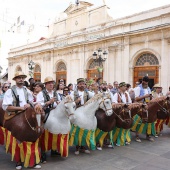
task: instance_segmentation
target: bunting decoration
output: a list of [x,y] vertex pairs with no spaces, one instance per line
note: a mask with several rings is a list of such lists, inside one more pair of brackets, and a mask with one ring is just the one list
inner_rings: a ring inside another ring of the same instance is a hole
[[4,128],[0,126],[0,145],[4,145],[4,141],[5,137],[4,138],[5,129]]
[[151,135],[151,134],[155,136],[156,135],[155,122],[151,123],[142,123],[141,118],[137,115],[136,115],[132,118],[134,119],[133,124],[131,129],[133,130],[131,131],[135,131],[139,133]]
[[20,161],[24,163],[24,167],[32,167],[40,162],[40,151],[38,146],[39,142],[39,140],[38,138],[36,142],[25,142],[25,141],[21,143],[14,137],[12,136],[11,132],[6,129],[4,131],[4,139],[5,143],[6,153],[11,153],[11,158],[12,162],[14,159],[17,163],[18,162]]
[[61,157],[68,157],[69,146],[68,143],[69,137],[69,133],[67,134],[53,134],[51,133],[47,130],[45,130],[41,137],[41,150],[45,152],[52,149],[53,150],[57,150],[61,155]]
[[112,134],[112,138],[113,142],[114,142],[120,145],[120,146],[124,146],[126,141],[128,142],[132,142],[131,141],[130,129],[126,129],[120,128],[115,127],[113,130],[114,131],[109,132]]
[[70,132],[69,145],[71,146],[76,145],[83,146],[87,145],[91,150],[95,150],[96,149],[95,134],[95,130],[91,130],[83,129],[79,127],[72,124],[71,130]]

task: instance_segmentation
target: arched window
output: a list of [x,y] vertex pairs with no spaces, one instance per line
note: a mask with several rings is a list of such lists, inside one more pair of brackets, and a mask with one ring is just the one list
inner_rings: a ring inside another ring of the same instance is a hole
[[137,59],[135,67],[136,66],[148,66],[159,65],[159,62],[156,56],[150,53],[145,53],[143,54]]
[[34,80],[37,82],[41,82],[41,67],[37,64],[36,63],[34,70]]
[[34,72],[41,72],[41,69],[39,65],[35,65]]
[[62,62],[60,63],[59,63],[57,67],[57,71],[66,71],[67,69],[66,70],[66,65]]
[[19,66],[16,67],[16,73],[18,71],[22,71],[22,68]]
[[[90,69],[95,69],[100,66],[99,65],[99,63],[94,61],[94,60],[90,63],[89,68]],[[103,67],[103,65],[102,65],[99,67]]]
[[66,84],[67,76],[67,68],[64,62],[61,62],[57,64],[56,69],[56,79],[57,85],[59,83],[61,79],[64,80],[64,84]]

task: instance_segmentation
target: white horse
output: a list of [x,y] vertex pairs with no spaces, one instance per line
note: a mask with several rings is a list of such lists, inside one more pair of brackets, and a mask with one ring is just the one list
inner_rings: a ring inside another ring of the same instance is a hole
[[72,121],[70,122],[73,123],[75,125],[76,125],[81,128],[89,130],[95,130],[97,126],[97,120],[95,116],[95,112],[100,108],[104,110],[105,111],[107,116],[113,115],[111,114],[113,113],[112,106],[109,94],[101,93],[98,94],[97,94],[85,103],[85,105],[80,107],[76,109],[75,113],[75,117],[77,117]]
[[76,104],[75,103],[72,99],[71,96],[68,95],[61,101],[55,109],[51,111],[47,120],[44,126],[44,128],[48,130],[50,133],[55,134],[68,134],[70,130],[71,126],[70,121],[75,119],[74,113],[75,113]]

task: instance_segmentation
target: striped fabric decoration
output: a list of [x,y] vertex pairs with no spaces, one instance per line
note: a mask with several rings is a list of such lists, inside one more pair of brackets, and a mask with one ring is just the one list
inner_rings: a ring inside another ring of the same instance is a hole
[[0,145],[4,145],[4,139],[5,139],[4,135],[5,129],[4,128],[0,126]]
[[166,123],[166,120],[161,119],[157,119],[156,121],[155,128],[157,133],[159,134],[161,130],[162,132],[163,129],[163,124]]
[[11,132],[6,129],[4,134],[5,138],[5,142],[6,152],[9,153],[7,152],[11,153],[11,158],[12,162],[14,159],[17,163],[18,162],[21,160],[21,162],[24,162],[24,167],[32,167],[40,162],[40,151],[38,146],[39,142],[39,138],[36,142],[25,142],[19,143],[19,141],[17,141],[15,137],[12,136]]
[[39,142],[39,138],[37,141],[33,143],[34,142],[21,142],[23,143],[19,144],[20,150],[21,162],[24,162],[24,167],[32,167],[36,164],[40,163],[40,150],[38,146]]
[[112,137],[113,141],[114,142],[115,142],[121,146],[124,146],[126,141],[128,142],[132,142],[131,141],[130,129],[126,129],[120,128],[115,127],[112,132],[109,132],[113,134],[112,135],[113,139]]
[[98,128],[97,128],[95,132],[95,135],[96,143],[99,143],[100,145],[100,147],[102,147],[104,142],[105,137],[108,135],[108,132],[105,132],[101,130]]
[[51,133],[47,130],[45,130],[41,137],[41,150],[46,152],[47,151],[51,150],[51,149],[53,150],[57,150],[61,155],[61,157],[68,157],[69,146],[68,143],[69,137],[69,133],[67,134],[53,134]]
[[155,136],[156,135],[155,122],[151,123],[145,123],[145,124],[141,122],[141,118],[137,115],[136,115],[132,118],[134,119],[132,129],[131,127],[132,131],[135,131],[139,133],[145,134],[147,133],[148,135],[152,135],[151,134]]
[[83,146],[87,145],[91,150],[95,150],[96,149],[95,134],[95,130],[89,130],[83,129],[77,126],[73,125],[72,125],[70,133],[69,145],[71,146],[76,145]]

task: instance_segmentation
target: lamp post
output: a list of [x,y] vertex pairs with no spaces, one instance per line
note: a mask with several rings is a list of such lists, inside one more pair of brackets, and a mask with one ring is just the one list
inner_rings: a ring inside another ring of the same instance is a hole
[[[100,47],[98,50],[98,55],[95,51],[93,54],[93,60],[98,63],[99,68],[98,66],[99,77],[100,79],[100,73],[103,72],[103,68],[102,65],[103,67],[102,63],[106,61],[107,57],[107,53],[108,54],[105,50],[102,55],[102,50]],[[103,54],[103,59],[102,57]]]
[[28,63],[29,73],[29,74],[32,79],[33,75],[33,70],[35,66],[35,64],[32,60]]

